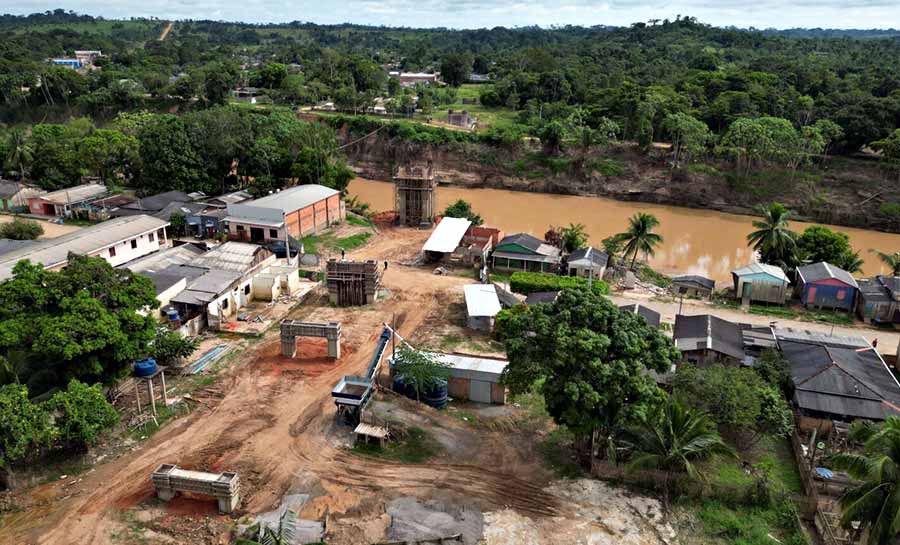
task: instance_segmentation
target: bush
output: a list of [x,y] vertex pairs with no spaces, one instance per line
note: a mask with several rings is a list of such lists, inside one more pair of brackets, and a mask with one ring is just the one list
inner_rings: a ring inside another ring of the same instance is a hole
[[27,389],[23,386],[16,384],[8,384],[0,388],[0,467],[8,468],[11,463],[21,460],[30,455],[48,442],[52,436],[52,429],[46,414],[40,407],[30,402]]
[[[543,273],[517,272],[510,277],[510,285],[513,292],[527,295],[533,293],[538,292],[557,291],[568,288],[586,288],[588,283],[587,279],[582,277],[577,277],[561,276]],[[593,290],[596,294],[601,295],[608,293],[608,286],[605,282],[598,280],[593,280]]]
[[90,386],[73,379],[65,391],[60,391],[53,395],[45,404],[47,410],[55,416],[55,425],[58,435],[58,439],[63,447],[69,446],[77,448],[84,448],[94,444],[101,431],[115,424],[118,420],[118,414],[112,406],[105,398],[99,385]]
[[43,227],[38,222],[15,217],[11,222],[0,225],[0,238],[18,240],[34,240],[41,236],[44,232]]

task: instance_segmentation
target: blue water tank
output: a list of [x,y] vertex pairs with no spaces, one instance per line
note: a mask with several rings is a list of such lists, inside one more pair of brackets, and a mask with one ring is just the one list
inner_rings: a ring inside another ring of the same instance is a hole
[[433,408],[439,409],[443,409],[447,407],[449,401],[448,388],[448,384],[447,380],[441,379],[437,379],[425,389],[422,401]]
[[411,399],[416,399],[415,387],[410,383],[406,383],[404,377],[399,374],[395,374],[392,384],[392,390],[397,393]]
[[145,377],[153,375],[157,370],[157,364],[155,359],[151,357],[135,361],[133,367],[134,375],[140,377]]
[[177,310],[173,309],[168,309],[166,312],[167,318],[171,321],[178,321],[179,319],[179,314]]

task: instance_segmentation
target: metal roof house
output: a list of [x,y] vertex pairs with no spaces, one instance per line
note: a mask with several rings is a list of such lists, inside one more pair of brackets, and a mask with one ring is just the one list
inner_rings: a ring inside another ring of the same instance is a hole
[[14,211],[28,208],[28,199],[46,193],[43,189],[12,180],[0,180],[0,208],[4,211]]
[[900,323],[900,277],[886,276],[879,275],[869,279],[862,279],[858,281],[859,289],[857,311],[861,318],[867,323]]
[[103,258],[114,267],[152,253],[167,246],[165,228],[168,222],[146,215],[139,215],[114,219],[63,235],[59,237],[37,241],[33,244],[0,256],[0,279],[11,278],[13,268],[18,261],[28,259],[33,263],[41,263],[45,269],[54,270],[64,267],[68,262],[69,253]]
[[689,297],[710,298],[715,290],[715,280],[698,275],[682,275],[684,276],[673,277],[671,288],[675,294]]
[[773,265],[758,263],[753,263],[731,272],[734,284],[735,296],[747,304],[753,301],[757,301],[771,303],[784,304],[789,295],[788,288],[790,281],[782,269]]
[[471,225],[471,221],[464,218],[445,217],[441,219],[430,236],[423,246],[423,250],[427,259],[431,261],[437,261],[456,251],[460,246],[464,236]]
[[697,315],[693,316],[677,315],[674,330],[675,345],[682,353],[685,360],[700,366],[716,364],[731,365],[753,365],[754,361],[764,350],[777,347],[776,337],[771,327],[730,322],[712,315]]
[[560,249],[530,235],[522,233],[505,236],[497,245],[492,254],[492,268],[496,270],[539,272],[555,272],[558,268],[561,260]]
[[620,306],[618,307],[620,311],[625,312],[632,313],[643,317],[649,326],[656,328],[659,328],[661,321],[661,315],[657,312],[645,306],[636,303]]
[[29,211],[34,214],[49,216],[67,217],[71,215],[74,207],[106,196],[109,192],[105,184],[90,183],[32,196],[27,198]]
[[506,400],[506,388],[499,382],[502,374],[508,363],[506,360],[454,354],[435,353],[436,358],[449,367],[450,375],[448,382],[448,392],[451,397],[459,399],[466,399],[474,402],[500,404],[504,404]]
[[475,330],[490,331],[493,329],[494,321],[495,316],[500,312],[501,306],[494,284],[471,284],[464,286],[464,291],[467,310],[467,321],[468,327]]
[[592,275],[596,279],[602,279],[608,264],[609,256],[604,252],[592,247],[587,247],[572,252],[567,258],[567,269],[569,276],[579,276],[587,278]]
[[797,268],[797,292],[804,306],[818,308],[839,309],[852,312],[855,308],[859,286],[857,282],[850,273],[827,262],[819,262]]
[[882,420],[891,415],[900,415],[900,384],[874,348],[844,348],[799,342],[788,341],[780,343],[781,352],[790,365],[790,380],[793,392],[792,401],[803,417],[798,421],[801,429],[830,427],[832,420],[851,422],[857,419]]
[[222,221],[228,239],[258,243],[285,240],[286,234],[298,239],[304,236],[318,233],[329,226],[343,221],[346,215],[344,204],[341,199],[339,191],[318,184],[308,184],[288,188],[258,199],[227,205],[228,214]]

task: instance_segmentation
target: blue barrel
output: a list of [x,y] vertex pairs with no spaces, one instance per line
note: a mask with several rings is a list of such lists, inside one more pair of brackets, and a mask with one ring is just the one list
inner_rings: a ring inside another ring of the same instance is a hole
[[140,377],[145,377],[153,375],[157,370],[157,364],[155,359],[151,357],[135,361],[133,367],[134,375]]
[[424,392],[422,401],[433,408],[439,409],[443,409],[447,407],[449,401],[448,388],[448,381],[441,378],[430,383]]
[[392,384],[392,390],[397,393],[414,400],[416,399],[416,394],[414,385],[410,383],[406,383],[404,377],[399,374],[395,374]]

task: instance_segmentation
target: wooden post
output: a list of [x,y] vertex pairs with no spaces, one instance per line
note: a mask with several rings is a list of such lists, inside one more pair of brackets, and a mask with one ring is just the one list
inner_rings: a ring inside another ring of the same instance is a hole
[[133,379],[138,412],[138,414],[142,414],[142,411],[140,399],[140,389],[139,385],[140,381],[136,379]]
[[161,390],[164,407],[168,407],[168,402],[167,395],[165,377],[164,370],[161,369],[160,372],[161,386]]
[[152,378],[147,380],[151,409],[153,416],[157,416],[157,413],[155,403],[155,398],[154,394]]

